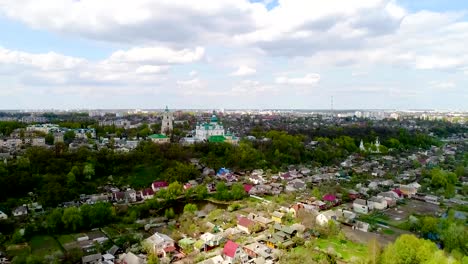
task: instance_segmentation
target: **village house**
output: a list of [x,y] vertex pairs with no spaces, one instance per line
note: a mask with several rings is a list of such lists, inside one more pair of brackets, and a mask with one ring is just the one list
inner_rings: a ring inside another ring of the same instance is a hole
[[274,221],[270,219],[262,216],[261,215],[257,215],[253,213],[248,213],[250,214],[246,217],[251,220],[252,220],[257,223],[263,228],[266,228],[269,224],[273,222]]
[[241,246],[240,246],[236,243],[230,240],[228,240],[223,249],[223,254],[224,258],[227,263],[236,263],[234,262],[239,261],[242,263],[246,262],[248,258],[248,255],[244,253],[244,252]]
[[144,240],[142,243],[144,247],[156,254],[165,254],[167,250],[165,249],[171,248],[175,246],[174,241],[173,239],[166,235],[161,233],[156,232],[156,233]]
[[368,200],[368,204],[370,208],[371,207],[376,210],[383,210],[387,208],[388,207],[386,199],[382,197],[372,197]]
[[197,263],[198,264],[222,264],[224,261],[223,257],[219,256],[221,255],[217,255],[213,257]]
[[291,239],[297,234],[296,230],[290,227],[282,225],[277,223],[274,226],[275,233],[271,234],[266,242],[267,246],[274,249],[275,248],[279,247],[280,245],[285,248],[288,248],[294,246],[294,242]]
[[28,214],[28,210],[26,206],[27,205],[23,205],[21,206],[20,206],[16,208],[12,211],[12,215],[16,217],[17,216],[21,216],[26,215]]
[[98,254],[94,254],[82,257],[82,264],[101,264],[102,256],[99,252]]
[[256,224],[253,220],[248,219],[247,217],[241,216],[239,218],[238,216],[238,221],[237,228],[248,234],[252,233],[250,232],[255,232],[255,228]]
[[353,201],[353,211],[361,214],[365,214],[369,213],[370,210],[369,205],[368,205],[366,200],[361,199],[357,199]]
[[327,210],[320,213],[316,216],[316,222],[318,225],[325,226],[327,225],[329,221],[334,220],[336,221],[337,219],[336,213],[335,212],[331,210]]
[[143,200],[145,200],[152,199],[154,196],[154,192],[152,188],[147,188],[145,189],[141,191],[140,190],[140,195]]
[[4,220],[8,219],[8,215],[6,214],[2,211],[0,211],[0,220]]
[[279,211],[274,211],[271,215],[271,217],[272,221],[273,221],[280,224],[282,223],[282,220],[284,216],[284,213],[278,212]]
[[155,192],[159,191],[160,189],[164,189],[168,187],[168,183],[164,181],[155,181],[157,182],[153,182],[151,186],[152,190]]
[[205,247],[212,248],[218,246],[222,243],[224,239],[221,235],[217,234],[213,234],[209,232],[206,232],[200,236],[200,239],[205,243],[203,244],[207,246]]

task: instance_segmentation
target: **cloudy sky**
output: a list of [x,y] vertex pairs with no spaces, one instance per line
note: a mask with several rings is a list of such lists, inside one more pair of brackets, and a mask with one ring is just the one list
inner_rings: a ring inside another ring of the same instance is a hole
[[457,0],[244,0],[0,0],[0,109],[43,108],[163,108],[166,104],[171,108],[286,108],[329,109],[332,95],[335,108],[397,108],[468,109],[468,2]]

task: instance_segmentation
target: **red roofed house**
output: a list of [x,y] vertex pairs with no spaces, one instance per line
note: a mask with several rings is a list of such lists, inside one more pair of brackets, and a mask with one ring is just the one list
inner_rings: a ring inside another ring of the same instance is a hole
[[255,227],[255,223],[254,221],[247,218],[248,217],[241,216],[239,217],[238,218],[238,223],[237,225],[238,229],[239,229],[249,234],[252,232]]
[[243,186],[246,193],[249,193],[250,191],[253,187],[253,185],[245,184]]
[[154,192],[152,188],[147,188],[141,191],[140,192],[141,198],[144,200],[150,199],[154,197]]
[[154,192],[157,192],[158,190],[163,189],[168,187],[168,183],[164,181],[160,181],[156,182],[153,182],[151,187]]
[[323,201],[329,202],[332,203],[336,203],[337,201],[337,197],[335,195],[331,194],[327,194],[323,196]]
[[236,260],[241,259],[248,257],[247,254],[245,254],[240,246],[236,243],[230,240],[228,240],[223,249],[223,255],[225,259],[225,261],[232,263],[234,263]]

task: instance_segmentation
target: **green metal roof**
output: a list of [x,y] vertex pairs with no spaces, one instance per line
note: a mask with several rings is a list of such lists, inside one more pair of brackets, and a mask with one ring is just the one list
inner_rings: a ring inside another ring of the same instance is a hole
[[153,134],[149,136],[149,138],[156,139],[169,138],[165,135],[161,134]]
[[224,136],[220,135],[213,135],[215,136],[210,136],[208,140],[210,142],[216,143],[217,142],[223,142],[227,139]]

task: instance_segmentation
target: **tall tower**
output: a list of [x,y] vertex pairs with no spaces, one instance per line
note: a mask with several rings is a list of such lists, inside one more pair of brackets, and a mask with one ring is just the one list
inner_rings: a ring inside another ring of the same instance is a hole
[[168,135],[170,134],[173,129],[173,118],[172,114],[169,110],[167,106],[166,107],[164,112],[163,112],[161,128],[161,134]]

